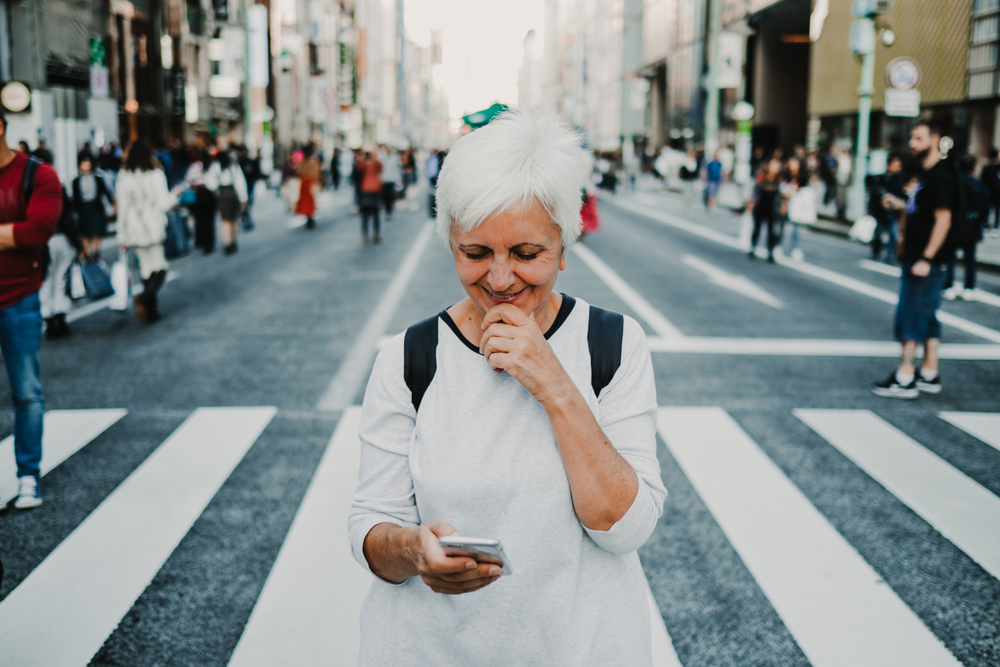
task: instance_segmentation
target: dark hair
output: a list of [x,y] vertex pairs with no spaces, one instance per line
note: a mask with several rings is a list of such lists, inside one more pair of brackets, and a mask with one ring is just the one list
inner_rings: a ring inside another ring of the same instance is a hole
[[978,161],[974,155],[965,155],[958,161],[958,167],[961,174],[972,174],[974,171]]
[[997,148],[994,147],[989,149],[988,154],[989,159],[997,159],[1000,155],[1000,150],[999,152]]
[[224,170],[229,168],[231,164],[231,155],[228,150],[223,150],[218,153],[216,157],[217,161],[219,162],[220,168]]
[[940,137],[942,135],[940,126],[936,123],[930,120],[921,120],[911,127],[911,131],[922,126],[927,128],[930,135],[932,136],[936,135]]
[[148,143],[141,139],[137,139],[130,146],[125,166],[125,169],[129,171],[150,171],[154,169],[153,157],[152,152]]

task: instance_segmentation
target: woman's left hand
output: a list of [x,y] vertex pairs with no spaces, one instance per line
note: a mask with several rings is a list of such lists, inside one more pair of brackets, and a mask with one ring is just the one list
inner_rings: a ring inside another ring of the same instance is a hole
[[505,371],[511,374],[535,399],[544,404],[559,393],[566,386],[562,381],[571,382],[557,357],[534,319],[511,304],[501,304],[488,311],[484,318],[480,350],[497,373]]

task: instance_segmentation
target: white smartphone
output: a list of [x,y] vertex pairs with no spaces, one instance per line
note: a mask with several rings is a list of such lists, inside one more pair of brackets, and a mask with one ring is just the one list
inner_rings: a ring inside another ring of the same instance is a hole
[[459,536],[439,537],[439,544],[448,556],[457,556],[470,557],[481,563],[495,564],[501,566],[503,576],[511,576],[512,568],[500,541],[496,539],[486,538],[478,538]]

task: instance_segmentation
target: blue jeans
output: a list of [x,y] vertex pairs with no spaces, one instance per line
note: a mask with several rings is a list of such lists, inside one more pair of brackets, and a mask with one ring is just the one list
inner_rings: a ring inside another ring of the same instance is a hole
[[14,409],[14,446],[18,477],[29,476],[39,476],[42,447],[44,400],[40,379],[39,352],[42,330],[39,295],[35,293],[0,311],[0,348],[9,377]]
[[946,265],[933,265],[927,277],[918,277],[911,274],[913,264],[904,264],[901,268],[900,293],[895,316],[894,331],[895,338],[902,343],[909,342],[921,343],[929,339],[941,339],[941,327],[936,315],[941,299],[946,271]]

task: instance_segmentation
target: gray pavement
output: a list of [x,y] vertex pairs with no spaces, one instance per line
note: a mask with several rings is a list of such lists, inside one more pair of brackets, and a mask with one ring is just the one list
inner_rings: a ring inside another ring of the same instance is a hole
[[[868,249],[827,233],[804,234],[805,268],[750,259],[735,246],[740,220],[728,212],[708,213],[675,197],[639,191],[601,200],[602,231],[587,237],[583,246],[634,292],[606,281],[573,250],[557,289],[637,318],[650,338],[660,406],[677,409],[675,422],[661,418],[659,455],[669,496],[659,526],[639,554],[656,604],[653,626],[669,633],[669,643],[657,649],[656,665],[885,665],[879,654],[895,641],[926,649],[923,664],[1000,665],[1000,570],[975,540],[995,529],[1000,492],[1000,308],[990,303],[948,303],[944,340],[955,357],[942,362],[943,393],[908,402],[877,398],[868,388],[892,369],[891,305],[877,295],[895,292],[895,277],[865,266]],[[55,572],[60,550],[71,552],[129,477],[149,463],[199,407],[274,406],[278,411],[202,510],[191,511],[189,524],[106,631],[56,633],[41,620],[23,642],[50,642],[75,659],[62,664],[123,665],[228,665],[253,613],[264,619],[262,590],[273,583],[297,513],[310,511],[303,500],[339,423],[354,414],[317,408],[426,224],[425,210],[402,211],[384,227],[384,246],[362,247],[356,216],[342,203],[313,230],[289,229],[280,201],[263,199],[257,207],[258,229],[243,237],[235,257],[191,255],[171,264],[177,278],[162,290],[163,322],[145,327],[131,313],[97,312],[73,322],[74,336],[42,347],[43,382],[49,411],[125,408],[129,412],[43,477],[45,504],[35,511],[0,513],[0,555],[7,570],[0,592],[0,617],[32,606],[17,589],[48,591],[41,605],[74,605],[74,590],[45,589],[46,582],[90,572]],[[315,636],[316,646],[356,643],[356,599],[345,591],[365,573],[345,555],[346,528],[331,524],[329,567],[301,574],[305,583],[342,592],[321,603],[302,598],[309,617],[338,619]],[[448,252],[435,238],[423,251],[383,334],[391,335],[463,298]],[[746,439],[745,453],[764,467],[745,471],[747,490],[718,490],[694,465],[699,454],[722,475],[729,460],[724,443],[680,427],[696,407],[730,418]],[[834,422],[852,427],[861,453],[808,425],[800,410],[833,410]],[[310,660],[310,636],[284,638],[285,664],[354,664],[340,655]],[[950,412],[983,414],[986,431],[960,428],[941,416]],[[881,613],[857,625],[838,622],[856,604]],[[881,451],[894,466],[886,473],[864,457]],[[183,505],[189,489],[182,483],[162,503]],[[0,438],[12,432],[12,412],[0,410]],[[320,488],[319,495],[350,493],[348,470],[338,488]],[[730,518],[740,504],[776,510]],[[981,288],[1000,296],[1000,279],[984,274]],[[958,503],[955,516],[936,512],[944,495]],[[845,645],[856,646],[856,661],[834,663]],[[797,553],[782,577],[767,566]],[[928,500],[908,493],[922,474]],[[916,454],[899,461],[885,441]],[[846,355],[832,341],[856,341],[856,351]],[[127,534],[104,548],[132,549]],[[0,404],[10,405],[7,383],[0,383]],[[363,377],[344,389],[363,396]],[[789,591],[786,579],[804,582],[801,592]],[[662,319],[675,327],[678,335],[664,335]],[[748,345],[771,340],[763,352]]]

